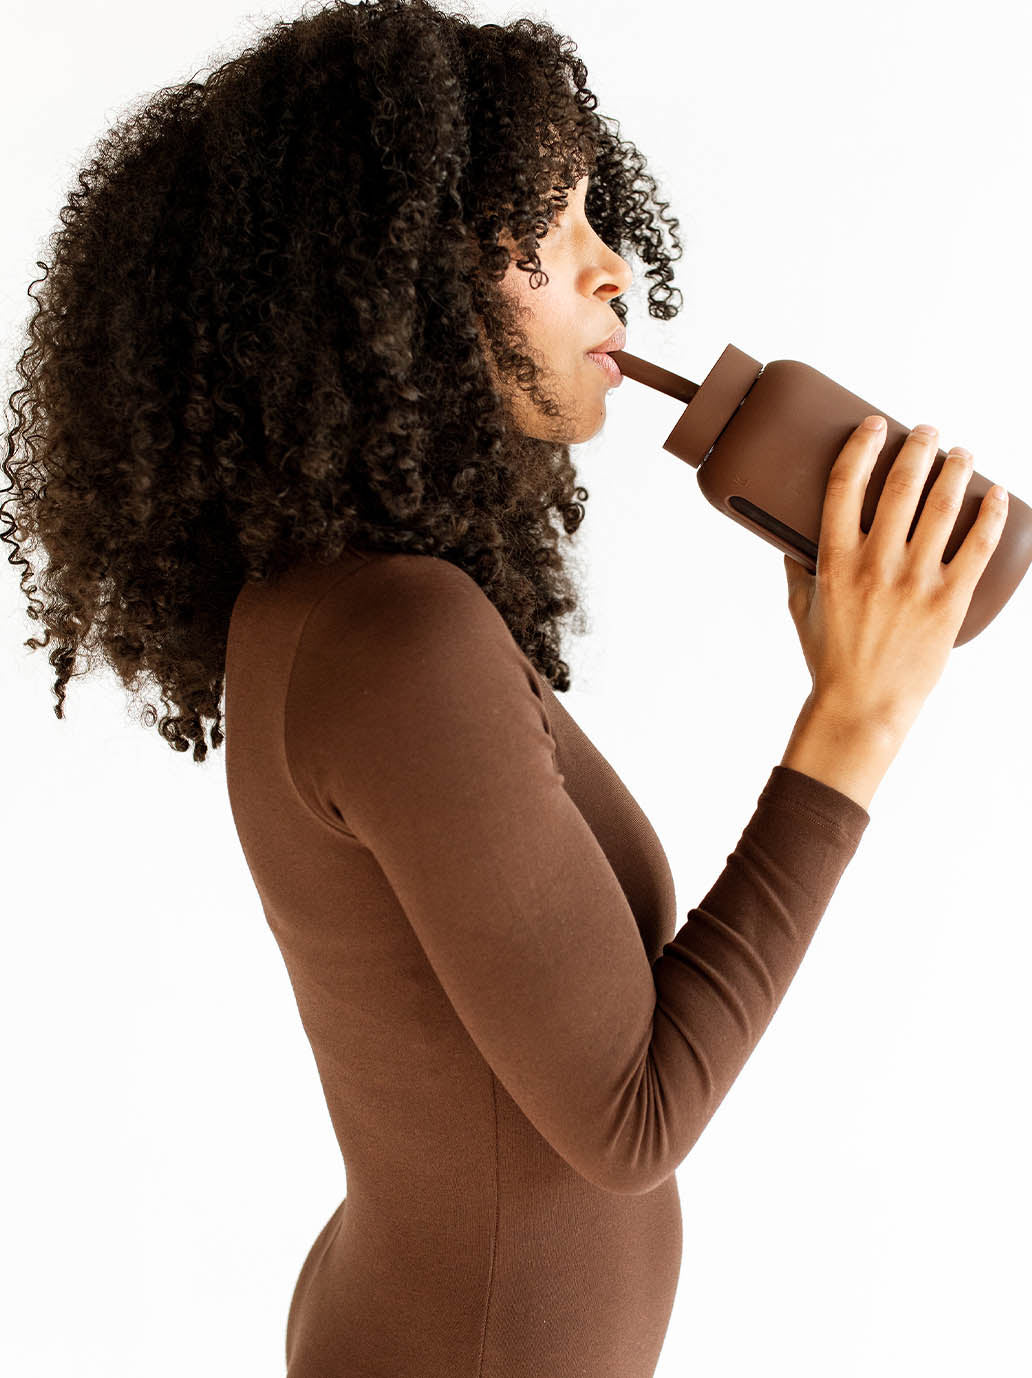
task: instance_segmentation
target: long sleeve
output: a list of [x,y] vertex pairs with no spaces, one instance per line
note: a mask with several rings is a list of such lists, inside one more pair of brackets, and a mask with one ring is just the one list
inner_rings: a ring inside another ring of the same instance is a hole
[[675,1172],[720,1103],[778,1008],[870,816],[850,798],[794,770],[776,765],[722,874],[651,966],[627,899],[598,841],[566,791],[536,673],[491,601],[465,572],[441,559],[378,560],[332,585],[309,612],[298,645],[285,709],[289,769],[342,834],[368,850],[400,905],[459,1020],[491,1070],[541,1135],[583,1178],[614,1193],[647,1193]]

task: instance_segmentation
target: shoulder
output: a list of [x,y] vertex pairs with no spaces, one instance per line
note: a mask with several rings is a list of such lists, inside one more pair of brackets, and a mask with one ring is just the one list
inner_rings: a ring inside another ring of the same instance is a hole
[[346,681],[358,688],[374,683],[400,688],[417,680],[473,679],[486,661],[534,672],[498,609],[472,576],[452,562],[432,555],[371,552],[359,567],[335,579],[318,594],[305,620],[296,649],[294,678],[310,682],[312,671],[332,671],[338,693]]
[[433,555],[372,552],[365,556],[361,565],[331,582],[317,597],[307,617],[303,634],[305,638],[346,629],[357,635],[364,630],[377,632],[380,642],[399,634],[410,636],[450,618],[504,622],[491,600],[465,570],[445,559]]
[[378,554],[351,573],[334,579],[318,596],[304,624],[290,672],[284,722],[289,758],[302,775],[306,770],[354,768],[363,758],[382,763],[393,754],[427,753],[427,743],[479,759],[498,750],[498,725],[505,725],[510,738],[521,721],[552,751],[551,732],[537,673],[497,608],[471,576],[446,560],[422,555]]

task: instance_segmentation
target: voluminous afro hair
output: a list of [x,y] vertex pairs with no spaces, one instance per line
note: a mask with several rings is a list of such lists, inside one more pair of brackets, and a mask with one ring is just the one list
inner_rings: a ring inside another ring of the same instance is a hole
[[[234,600],[246,581],[263,581],[302,561],[334,562],[349,548],[435,555],[462,567],[488,594],[534,667],[560,692],[569,688],[569,667],[560,657],[558,622],[579,605],[563,563],[553,509],[569,538],[585,516],[568,447],[518,432],[497,377],[512,379],[549,415],[557,414],[526,351],[514,300],[498,287],[510,263],[509,233],[534,286],[546,281],[536,249],[576,181],[591,173],[585,213],[606,245],[650,264],[649,313],[666,321],[676,314],[669,255],[648,204],[652,198],[679,257],[681,247],[636,147],[611,135],[572,41],[529,19],[479,26],[426,0],[336,1],[312,15],[276,24],[206,79],[164,88],[101,139],[61,212],[28,331],[3,469],[13,493],[0,507],[30,617],[42,621],[54,671],[57,718],[81,653],[91,670],[99,654],[132,692],[150,675],[167,710],[157,728],[175,750],[206,759],[205,724],[220,747],[226,639]],[[46,556],[41,599],[21,547]],[[626,303],[614,298],[609,305],[626,324]]]

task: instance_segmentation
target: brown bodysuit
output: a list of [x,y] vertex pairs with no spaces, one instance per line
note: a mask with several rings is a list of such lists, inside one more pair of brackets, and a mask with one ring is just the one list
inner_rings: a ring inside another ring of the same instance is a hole
[[301,1269],[286,1322],[287,1378],[652,1378],[674,1303],[683,1246],[676,1172],[742,1069],[785,993],[870,818],[856,801],[805,774],[776,765],[722,874],[679,927],[671,872],[659,839],[634,798],[519,648],[497,608],[465,570],[433,556],[355,552],[330,565],[302,564],[274,581],[245,585],[234,606],[226,655],[226,769],[232,817],[268,923],[282,952],[345,1166],[347,1194],[324,1225]]

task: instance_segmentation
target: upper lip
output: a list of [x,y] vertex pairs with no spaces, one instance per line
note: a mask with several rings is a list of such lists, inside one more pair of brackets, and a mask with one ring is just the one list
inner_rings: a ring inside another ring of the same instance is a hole
[[626,332],[625,327],[621,325],[605,340],[600,344],[590,348],[587,352],[596,353],[624,350],[626,341]]

